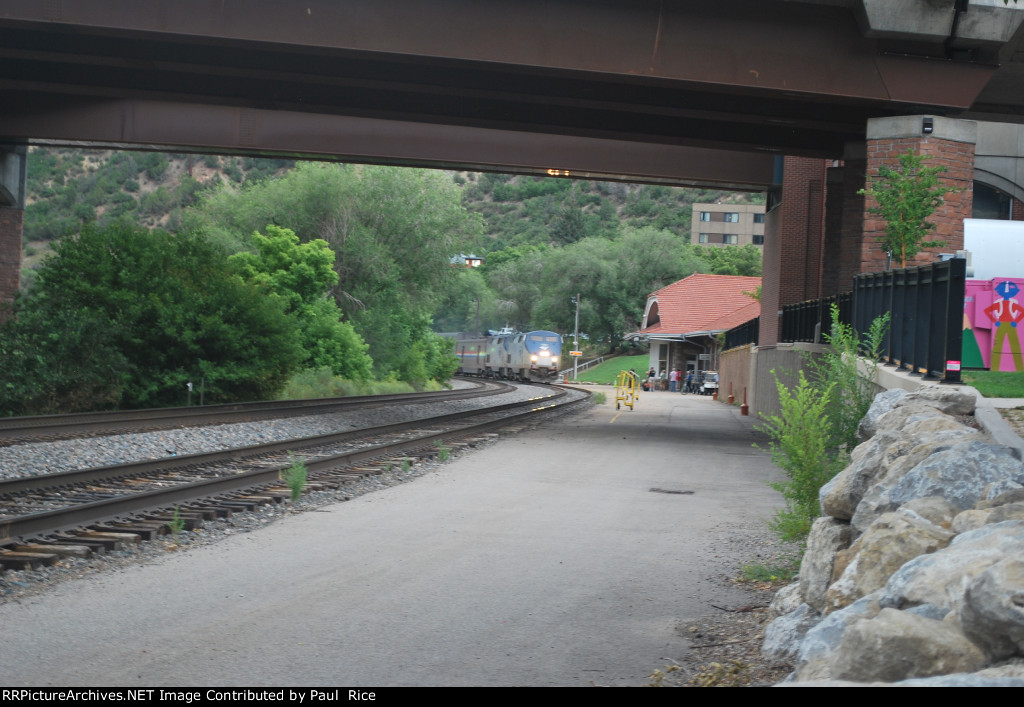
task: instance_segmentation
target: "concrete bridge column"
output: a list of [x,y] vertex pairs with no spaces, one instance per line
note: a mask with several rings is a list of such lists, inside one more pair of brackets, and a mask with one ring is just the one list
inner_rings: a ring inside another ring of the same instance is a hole
[[[931,157],[925,162],[929,166],[944,166],[948,170],[939,178],[958,192],[946,194],[944,202],[928,220],[938,225],[930,239],[944,241],[946,245],[921,252],[912,264],[926,264],[935,260],[936,254],[964,249],[963,219],[972,217],[975,146],[978,134],[976,122],[929,116],[906,116],[902,117],[872,119],[868,121],[866,151],[866,172],[868,180],[876,178],[883,163],[897,168],[899,155],[909,150]],[[888,259],[878,242],[885,232],[885,220],[868,211],[876,202],[866,197],[863,212],[863,235],[861,243],[860,272],[878,272],[887,269]],[[900,267],[895,255],[893,267]]]
[[0,322],[5,318],[5,311],[19,289],[22,251],[23,223],[25,200],[27,149],[24,145],[12,147],[0,147]]
[[820,159],[797,157],[784,157],[781,197],[778,205],[766,214],[762,296],[762,314],[760,326],[759,346],[771,346],[778,343],[779,319],[777,315],[782,306],[816,298],[821,296],[822,260],[825,220],[825,170],[828,162]]

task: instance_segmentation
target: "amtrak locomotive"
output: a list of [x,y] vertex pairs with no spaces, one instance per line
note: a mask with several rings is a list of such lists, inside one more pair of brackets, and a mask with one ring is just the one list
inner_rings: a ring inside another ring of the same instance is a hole
[[522,333],[506,328],[496,332],[488,331],[486,336],[461,334],[454,336],[456,356],[459,362],[458,374],[529,381],[548,382],[555,378],[561,356],[561,336],[554,332],[541,330]]

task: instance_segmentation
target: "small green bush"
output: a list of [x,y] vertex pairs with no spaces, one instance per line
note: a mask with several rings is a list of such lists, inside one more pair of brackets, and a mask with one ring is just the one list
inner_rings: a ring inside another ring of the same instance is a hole
[[818,490],[844,467],[846,458],[845,451],[830,447],[832,424],[828,413],[835,387],[834,381],[819,390],[800,371],[798,383],[791,392],[778,378],[773,370],[780,401],[781,415],[770,415],[758,429],[768,435],[772,460],[787,476],[788,482],[769,482],[770,486],[781,493],[786,504],[784,509],[778,510],[770,523],[772,529],[781,540],[789,542],[802,541],[808,534],[813,521],[819,514]]
[[175,506],[171,521],[167,523],[168,528],[175,539],[176,539],[185,527],[185,520],[181,517],[179,508]]
[[298,500],[307,484],[308,478],[308,471],[304,459],[293,460],[289,468],[281,472],[281,479],[289,486],[292,503]]

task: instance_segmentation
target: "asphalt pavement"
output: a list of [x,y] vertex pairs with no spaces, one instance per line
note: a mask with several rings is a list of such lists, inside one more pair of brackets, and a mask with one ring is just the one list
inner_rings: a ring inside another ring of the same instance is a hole
[[264,528],[146,564],[71,581],[28,600],[0,605],[3,646],[0,686],[168,686],[643,685],[652,671],[688,650],[687,621],[743,600],[742,592],[725,580],[765,544],[765,522],[780,499],[766,481],[779,478],[765,451],[755,448],[754,421],[725,403],[667,392],[642,393],[634,410],[615,409],[613,388],[601,388],[609,402],[570,417],[549,421],[453,459],[412,482],[285,519]]

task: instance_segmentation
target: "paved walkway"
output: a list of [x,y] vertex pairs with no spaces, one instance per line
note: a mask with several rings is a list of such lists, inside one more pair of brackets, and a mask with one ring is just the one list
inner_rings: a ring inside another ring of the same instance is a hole
[[765,483],[776,476],[766,453],[753,448],[753,422],[728,405],[704,398],[659,392],[641,395],[636,411],[616,413],[613,401],[574,417],[541,425],[454,460],[414,482],[283,520],[263,529],[127,570],[74,581],[26,602],[0,605],[3,646],[0,686],[100,686],[615,685],[642,685],[651,671],[688,649],[687,621],[745,599],[741,591],[723,579],[764,548],[764,523],[779,500]]

